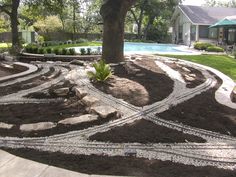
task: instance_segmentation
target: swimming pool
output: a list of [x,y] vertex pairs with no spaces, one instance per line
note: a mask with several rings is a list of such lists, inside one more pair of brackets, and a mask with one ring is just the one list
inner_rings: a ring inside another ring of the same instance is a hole
[[[132,54],[136,53],[139,54],[148,53],[171,54],[182,54],[186,53],[190,54],[193,53],[192,51],[188,50],[189,49],[185,46],[183,46],[172,44],[168,44],[150,43],[143,43],[129,42],[125,42],[124,47],[124,53],[127,54]],[[75,47],[76,52],[79,53],[80,53],[80,49],[83,48],[88,49],[86,48],[91,48],[92,51],[97,52],[101,52],[102,49],[101,46],[87,46],[85,47]]]

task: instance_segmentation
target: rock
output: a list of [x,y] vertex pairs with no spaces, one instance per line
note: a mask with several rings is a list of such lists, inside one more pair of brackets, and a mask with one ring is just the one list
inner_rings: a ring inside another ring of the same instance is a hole
[[46,130],[51,129],[55,127],[56,127],[57,124],[52,122],[40,122],[38,123],[27,124],[23,124],[20,126],[20,130],[23,131],[29,132],[31,131],[35,131]]
[[14,125],[13,124],[9,124],[1,122],[0,123],[0,129],[11,129]]
[[118,115],[117,112],[117,110],[112,107],[108,106],[93,106],[95,107],[91,107],[90,111],[91,113],[95,113],[99,115],[100,117],[105,118],[106,118],[112,115]]
[[84,66],[84,62],[78,60],[74,60],[69,63],[72,64],[80,66]]
[[81,101],[82,101],[83,104],[89,107],[90,107],[95,104],[99,102],[99,99],[96,98],[92,96],[86,95],[88,96],[83,97]]
[[236,103],[236,87],[235,87],[231,94],[231,97],[232,101]]
[[86,90],[82,88],[75,87],[74,90],[76,94],[76,96],[77,96],[81,99],[87,95],[88,94]]
[[90,122],[98,119],[98,115],[86,114],[78,117],[68,118],[67,118],[58,122],[59,124],[68,125],[73,125],[85,122]]
[[197,77],[196,74],[192,74],[194,73],[188,75],[191,77],[196,78]]
[[184,76],[187,81],[194,81],[196,79],[188,75],[186,75]]
[[185,67],[182,67],[183,70],[187,72],[192,72],[190,70]]
[[65,96],[69,95],[70,89],[66,87],[67,88],[61,88],[53,90],[53,93],[58,96]]

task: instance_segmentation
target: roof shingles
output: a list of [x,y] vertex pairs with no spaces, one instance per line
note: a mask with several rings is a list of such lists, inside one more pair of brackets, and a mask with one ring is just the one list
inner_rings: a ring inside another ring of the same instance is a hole
[[192,22],[192,23],[197,24],[211,25],[224,18],[227,16],[231,16],[236,15],[236,8],[215,7],[207,7],[195,6],[179,5],[180,9],[185,13]]

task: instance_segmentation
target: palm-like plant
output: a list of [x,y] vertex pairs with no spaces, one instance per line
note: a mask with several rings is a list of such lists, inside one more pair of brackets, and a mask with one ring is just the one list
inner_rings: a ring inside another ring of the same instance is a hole
[[103,82],[107,80],[108,78],[112,76],[112,71],[109,65],[105,63],[105,62],[102,58],[101,60],[93,64],[94,69],[95,67],[95,72],[89,71],[88,73],[87,71],[87,75],[90,76],[88,77],[94,80],[99,82]]

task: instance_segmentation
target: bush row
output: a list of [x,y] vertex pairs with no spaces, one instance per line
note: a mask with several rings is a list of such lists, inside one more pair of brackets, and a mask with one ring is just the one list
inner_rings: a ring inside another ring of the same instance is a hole
[[76,53],[74,48],[68,48],[70,49],[64,48],[54,48],[56,49],[49,48],[45,48],[47,49],[40,47],[39,47],[35,45],[29,45],[25,47],[25,52],[29,53],[40,54],[51,54],[53,53],[57,55],[75,55]]
[[197,42],[194,44],[194,48],[198,50],[204,50],[210,52],[224,52],[224,49],[215,45],[209,43],[201,42]]
[[74,44],[85,43],[83,42],[88,42],[88,40],[86,39],[82,39],[82,38],[77,40],[71,41],[73,40],[63,41],[48,41],[41,43],[42,47],[46,47],[58,45]]

